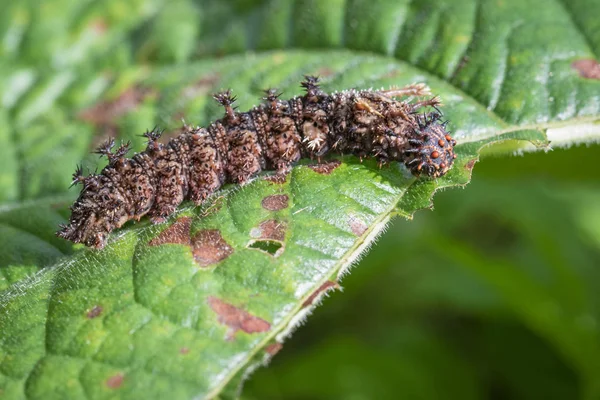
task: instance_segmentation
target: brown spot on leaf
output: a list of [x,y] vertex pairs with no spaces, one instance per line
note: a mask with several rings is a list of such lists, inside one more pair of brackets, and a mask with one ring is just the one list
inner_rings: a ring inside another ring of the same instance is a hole
[[328,67],[322,67],[317,71],[316,75],[320,77],[325,77],[332,76],[335,72],[334,70]]
[[477,161],[476,159],[472,159],[468,161],[464,168],[469,171],[473,171],[472,170],[474,166]]
[[192,219],[191,217],[183,217],[178,219],[169,227],[163,231],[156,237],[149,242],[149,246],[156,246],[164,244],[178,244],[189,245],[191,244],[190,237],[190,230]]
[[289,200],[289,196],[285,194],[281,195],[271,195],[264,198],[261,203],[262,207],[267,210],[272,211],[276,211],[284,209],[288,207]]
[[382,78],[394,78],[398,77],[401,73],[401,69],[392,69],[388,71],[388,72],[384,74]]
[[101,133],[94,138],[94,147],[112,137],[116,137],[118,133],[118,128],[116,122],[117,118],[130,112],[136,109],[141,102],[148,97],[153,96],[157,93],[151,89],[135,86],[125,90],[116,98],[112,100],[101,102],[89,108],[82,111],[78,114],[79,118],[96,126]]
[[56,209],[60,210],[61,209],[65,209],[69,204],[70,203],[66,201],[63,201],[59,202],[51,203],[49,207],[52,209]]
[[312,305],[316,299],[327,292],[331,290],[339,289],[340,287],[338,283],[334,281],[326,281],[306,299],[302,306],[305,307]]
[[279,173],[276,174],[267,176],[264,179],[274,184],[283,184],[286,182],[287,178],[287,174]]
[[269,354],[271,357],[275,355],[283,348],[283,344],[278,342],[277,342],[269,344],[265,349],[265,352]]
[[600,80],[600,64],[597,60],[593,59],[583,59],[575,61],[570,66],[578,71],[580,76],[586,78],[591,79]]
[[261,222],[258,227],[252,229],[250,234],[253,238],[269,240],[284,241],[286,229],[287,227],[285,223],[277,220],[272,219]]
[[190,351],[190,349],[186,347],[182,347],[179,352],[180,354],[185,355],[189,353]]
[[95,305],[89,312],[88,310],[87,317],[89,319],[93,319],[101,315],[103,310],[103,308],[99,305]]
[[361,236],[367,231],[368,227],[368,225],[363,221],[357,217],[353,216],[349,216],[348,223],[353,233],[357,236]]
[[217,229],[213,229],[211,230],[201,230],[194,236],[191,242],[193,255],[196,261],[200,266],[205,267],[219,262],[225,259],[233,253],[233,249],[223,238],[219,230]]
[[245,311],[238,308],[231,304],[227,303],[216,297],[210,296],[208,299],[208,304],[217,315],[220,323],[226,325],[230,328],[228,335],[228,339],[232,339],[236,332],[241,330],[247,333],[256,333],[265,332],[269,330],[271,326],[270,323]]
[[90,22],[90,26],[92,30],[99,34],[103,34],[108,30],[108,26],[106,20],[102,18],[96,18]]
[[191,85],[185,87],[181,92],[182,97],[187,98],[194,98],[205,95],[211,93],[215,84],[219,81],[220,77],[219,73],[214,73],[203,76]]
[[106,386],[111,389],[115,389],[119,388],[122,384],[124,379],[124,377],[121,373],[117,373],[117,374],[110,377],[105,381]]
[[79,118],[87,122],[100,126],[112,124],[116,118],[136,109],[139,104],[147,97],[153,95],[153,91],[147,88],[134,86],[125,90],[115,99],[99,103],[79,113]]
[[341,165],[341,161],[337,160],[332,160],[332,161],[321,163],[320,164],[308,165],[309,168],[320,174],[327,175],[331,174],[333,171],[335,169]]

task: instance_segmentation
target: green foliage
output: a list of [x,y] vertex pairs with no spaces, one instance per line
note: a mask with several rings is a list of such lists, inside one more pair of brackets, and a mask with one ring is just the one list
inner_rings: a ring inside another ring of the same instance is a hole
[[[599,138],[600,79],[576,61],[592,62],[600,52],[597,2],[487,1],[312,1],[89,1],[7,2],[0,17],[2,110],[0,114],[0,302],[0,393],[7,398],[150,398],[235,397],[246,372],[272,357],[280,343],[314,306],[315,295],[336,287],[339,278],[395,215],[409,216],[428,205],[436,189],[467,184],[481,148],[492,144],[491,153],[548,147],[548,140],[565,145]],[[582,396],[592,399],[599,395],[597,275],[590,260],[598,260],[597,210],[586,206],[598,199],[597,190],[557,187],[574,199],[552,198],[525,185],[482,185],[446,194],[436,213],[416,222],[397,223],[349,284],[348,292],[309,328],[331,332],[322,342],[308,343],[305,357],[292,350],[276,371],[261,372],[247,393],[259,397],[383,398],[390,393],[410,398],[478,398],[497,384],[517,398]],[[201,208],[184,205],[168,223],[152,226],[145,222],[122,229],[102,252],[75,247],[52,236],[76,193],[66,190],[76,162],[94,170],[98,162],[87,152],[108,134],[132,141],[137,151],[144,147],[139,133],[158,124],[174,135],[182,117],[190,124],[205,124],[223,113],[207,96],[220,88],[233,87],[241,110],[255,105],[265,87],[279,87],[287,98],[299,93],[298,82],[304,74],[321,74],[326,91],[425,82],[444,100],[450,129],[458,141],[456,165],[448,175],[436,181],[416,180],[399,164],[381,170],[372,162],[343,156],[330,173],[318,173],[306,161],[280,183],[261,178],[242,188],[227,187]],[[536,371],[528,371],[507,354],[529,353]],[[549,162],[544,170],[564,174],[580,158],[570,158],[559,167]],[[447,327],[448,315],[466,319],[465,326]],[[337,327],[354,320],[356,337]],[[465,355],[464,346],[474,345],[475,362]],[[274,389],[272,374],[286,383]],[[495,364],[488,372],[485,356]]]

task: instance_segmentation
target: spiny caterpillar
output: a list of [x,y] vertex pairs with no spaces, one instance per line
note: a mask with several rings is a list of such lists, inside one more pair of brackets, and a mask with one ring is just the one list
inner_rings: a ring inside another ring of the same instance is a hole
[[[163,222],[186,198],[198,205],[227,182],[243,184],[262,170],[274,170],[281,174],[287,173],[293,164],[305,157],[318,159],[332,151],[364,157],[374,156],[381,164],[400,160],[416,176],[440,177],[450,169],[456,156],[453,149],[456,143],[446,131],[446,122],[440,122],[439,97],[417,101],[393,99],[402,96],[430,96],[429,90],[423,83],[385,90],[350,90],[328,94],[320,89],[317,77],[307,76],[301,84],[306,94],[281,101],[276,89],[265,90],[264,103],[246,112],[237,112],[233,106],[235,99],[229,90],[213,95],[225,109],[224,117],[205,128],[184,126],[181,134],[165,144],[158,143],[161,133],[155,129],[144,134],[148,141],[146,150],[126,159],[130,144],[123,144],[114,151],[115,141],[111,139],[97,149],[97,153],[108,158],[108,165],[97,175],[83,176],[80,166],[73,175],[73,184],[84,184],[79,197],[71,207],[72,214],[68,225],[62,225],[57,233],[59,237],[100,249],[106,244],[108,234],[128,221],[148,215],[153,223]],[[436,111],[420,113],[420,109],[430,106]]]

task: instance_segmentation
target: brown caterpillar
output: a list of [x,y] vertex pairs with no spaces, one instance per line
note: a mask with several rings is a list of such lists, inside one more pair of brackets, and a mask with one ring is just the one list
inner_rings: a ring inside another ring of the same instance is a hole
[[[130,144],[121,145],[113,152],[114,140],[109,140],[96,151],[110,161],[100,174],[83,177],[80,166],[73,176],[73,184],[84,184],[79,197],[73,205],[69,224],[61,226],[57,236],[100,249],[106,244],[108,234],[128,221],[148,215],[153,222],[163,222],[186,198],[199,205],[226,182],[243,184],[262,170],[273,170],[285,174],[301,157],[320,158],[331,151],[363,157],[374,156],[382,165],[391,161],[402,161],[415,176],[424,175],[435,178],[444,175],[451,167],[455,156],[453,148],[456,143],[446,131],[446,122],[440,122],[439,97],[414,102],[394,100],[400,96],[425,96],[431,94],[423,83],[385,90],[349,90],[329,95],[321,90],[316,77],[307,76],[301,84],[306,94],[286,100],[280,100],[276,90],[266,90],[265,103],[241,114],[232,105],[236,98],[228,91],[213,95],[225,109],[225,116],[206,128],[183,126],[183,133],[164,144],[159,143],[160,132],[155,129],[144,134],[148,141],[147,150],[126,159]],[[419,109],[432,106],[436,111],[420,114]]]

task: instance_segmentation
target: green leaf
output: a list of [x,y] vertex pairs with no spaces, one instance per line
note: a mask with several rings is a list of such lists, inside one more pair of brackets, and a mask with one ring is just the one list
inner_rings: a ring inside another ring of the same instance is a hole
[[73,199],[70,195],[34,201],[0,205],[0,290],[4,290],[12,284],[36,272],[41,268],[53,264],[64,255],[72,253],[71,245],[55,237],[53,233],[57,225],[63,222],[65,217],[58,212]]
[[[114,235],[105,251],[84,250],[9,287],[0,297],[0,387],[9,398],[101,398],[118,397],[179,398],[233,396],[248,368],[269,359],[272,352],[309,312],[322,290],[336,287],[339,279],[396,214],[408,217],[417,209],[430,206],[432,195],[437,189],[466,184],[481,147],[508,140],[512,150],[528,144],[544,148],[549,139],[573,143],[573,131],[586,131],[578,139],[599,138],[600,84],[577,61],[593,59],[598,50],[591,10],[600,10],[592,1],[579,1],[573,6],[535,1],[500,3],[384,1],[375,6],[359,0],[342,2],[207,1],[201,9],[199,28],[191,24],[196,7],[186,1],[157,15],[147,42],[138,22],[154,14],[154,2],[138,14],[110,2],[104,12],[116,26],[107,40],[91,41],[80,54],[64,53],[57,71],[14,74],[10,83],[19,90],[10,98],[11,155],[19,164],[19,199],[62,192],[69,182],[68,166],[83,158],[94,137],[117,131],[121,138],[130,138],[157,123],[173,131],[183,115],[189,123],[205,124],[222,113],[206,96],[217,88],[230,87],[238,94],[240,110],[253,106],[265,87],[279,87],[286,97],[296,95],[302,74],[321,74],[326,91],[426,82],[443,99],[450,128],[458,142],[456,163],[449,175],[437,180],[416,180],[398,163],[380,170],[372,160],[361,164],[355,157],[342,157],[329,174],[319,172],[306,163],[295,168],[283,183],[269,181],[263,176],[242,188],[226,187],[200,209],[186,205],[166,224],[129,226]],[[28,40],[22,43],[23,64],[38,66],[72,44],[64,32],[42,47],[50,23],[38,24],[44,13],[34,13]],[[138,59],[183,62],[192,54],[188,37],[200,30],[199,54],[214,54],[256,49],[262,52],[213,58],[172,67],[132,65],[126,45],[117,40],[126,35],[142,44]],[[32,270],[43,265],[41,246],[34,246],[32,260],[20,262]],[[169,36],[169,18],[186,17],[174,34],[184,37],[181,44]],[[18,246],[7,252],[9,261],[22,252]],[[54,229],[39,227],[45,238]],[[14,180],[3,183],[14,192]],[[105,70],[111,63],[122,68]],[[79,16],[74,9],[67,18]]]

